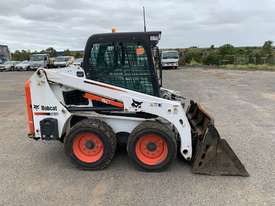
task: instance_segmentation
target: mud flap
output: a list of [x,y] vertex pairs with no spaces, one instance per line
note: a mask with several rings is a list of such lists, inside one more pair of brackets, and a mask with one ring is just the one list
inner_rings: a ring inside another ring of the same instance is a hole
[[249,176],[249,175],[245,168],[232,149],[229,145],[226,140],[222,139],[214,125],[214,121],[198,104],[193,101],[191,101],[189,106],[187,110],[187,116],[191,126],[192,130],[192,144],[193,149],[192,166],[192,173],[211,175],[241,176]]

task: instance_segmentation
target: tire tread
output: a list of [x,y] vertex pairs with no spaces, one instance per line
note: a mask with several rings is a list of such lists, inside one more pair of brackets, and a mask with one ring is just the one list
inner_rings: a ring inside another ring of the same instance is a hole
[[73,137],[69,136],[78,131],[79,130],[83,129],[92,128],[98,129],[100,131],[104,132],[105,136],[107,136],[108,139],[110,143],[110,148],[109,154],[105,161],[104,161],[100,164],[99,165],[92,168],[76,163],[78,162],[72,161],[78,168],[85,170],[100,170],[104,169],[109,166],[115,154],[117,144],[117,140],[115,134],[110,126],[102,120],[94,118],[95,119],[84,119],[77,123],[71,128],[69,133],[65,139],[64,142],[65,151],[67,156],[71,157],[71,155],[72,151],[68,151],[68,140]]
[[[155,172],[160,171],[167,169],[176,157],[177,155],[177,144],[176,137],[172,130],[166,125],[163,123],[156,121],[145,121],[136,127],[132,132],[129,137],[127,147],[128,154],[130,158],[134,164],[138,169],[140,169],[151,172],[151,171]],[[173,147],[173,155],[170,161],[165,165],[160,168],[155,168],[153,169],[149,167],[145,167],[144,165],[140,165],[138,162],[134,161],[132,155],[129,153],[130,149],[130,145],[131,145],[135,144],[136,138],[144,131],[148,130],[148,129],[152,131],[157,131],[162,134],[166,136],[171,140]]]

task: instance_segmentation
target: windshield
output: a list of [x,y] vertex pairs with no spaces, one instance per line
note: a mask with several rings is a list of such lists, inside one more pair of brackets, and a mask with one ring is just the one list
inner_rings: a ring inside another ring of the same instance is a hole
[[33,61],[43,61],[44,60],[44,56],[42,55],[35,55],[31,56],[30,60]]
[[81,63],[83,60],[81,57],[80,59],[76,59],[75,62],[77,63]]
[[179,58],[178,53],[179,52],[163,52],[162,55],[162,59],[178,59]]
[[6,61],[5,64],[12,64],[16,62],[10,61]]
[[56,60],[56,62],[65,62],[69,61],[69,58],[67,57],[57,57]]

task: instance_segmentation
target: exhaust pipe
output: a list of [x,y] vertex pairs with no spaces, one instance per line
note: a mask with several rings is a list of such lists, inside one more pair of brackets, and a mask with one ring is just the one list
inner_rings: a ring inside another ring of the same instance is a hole
[[187,116],[192,129],[192,145],[194,153],[192,160],[192,172],[198,174],[214,175],[235,176],[242,176],[247,177],[249,175],[246,169],[225,139],[222,139],[214,125],[214,121],[209,114],[202,109],[198,104],[193,101],[191,101],[189,106],[187,110]]

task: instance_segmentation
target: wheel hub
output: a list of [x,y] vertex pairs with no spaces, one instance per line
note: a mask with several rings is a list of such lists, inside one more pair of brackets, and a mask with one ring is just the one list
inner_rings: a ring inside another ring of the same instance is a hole
[[164,161],[165,161],[168,155],[168,147],[166,142],[164,138],[163,137],[153,133],[151,133],[140,137],[136,144],[135,149],[136,154],[138,159],[142,162],[147,165],[155,165],[159,164]]
[[93,163],[101,159],[103,155],[104,151],[104,145],[101,139],[96,134],[86,132],[88,133],[81,133],[74,139],[73,146],[73,152],[76,157],[81,161],[87,163]]
[[153,152],[157,149],[157,145],[153,142],[149,142],[147,145],[147,149],[151,152]]
[[88,140],[87,142],[86,140],[85,147],[90,150],[94,149],[95,145],[96,144],[92,141]]

